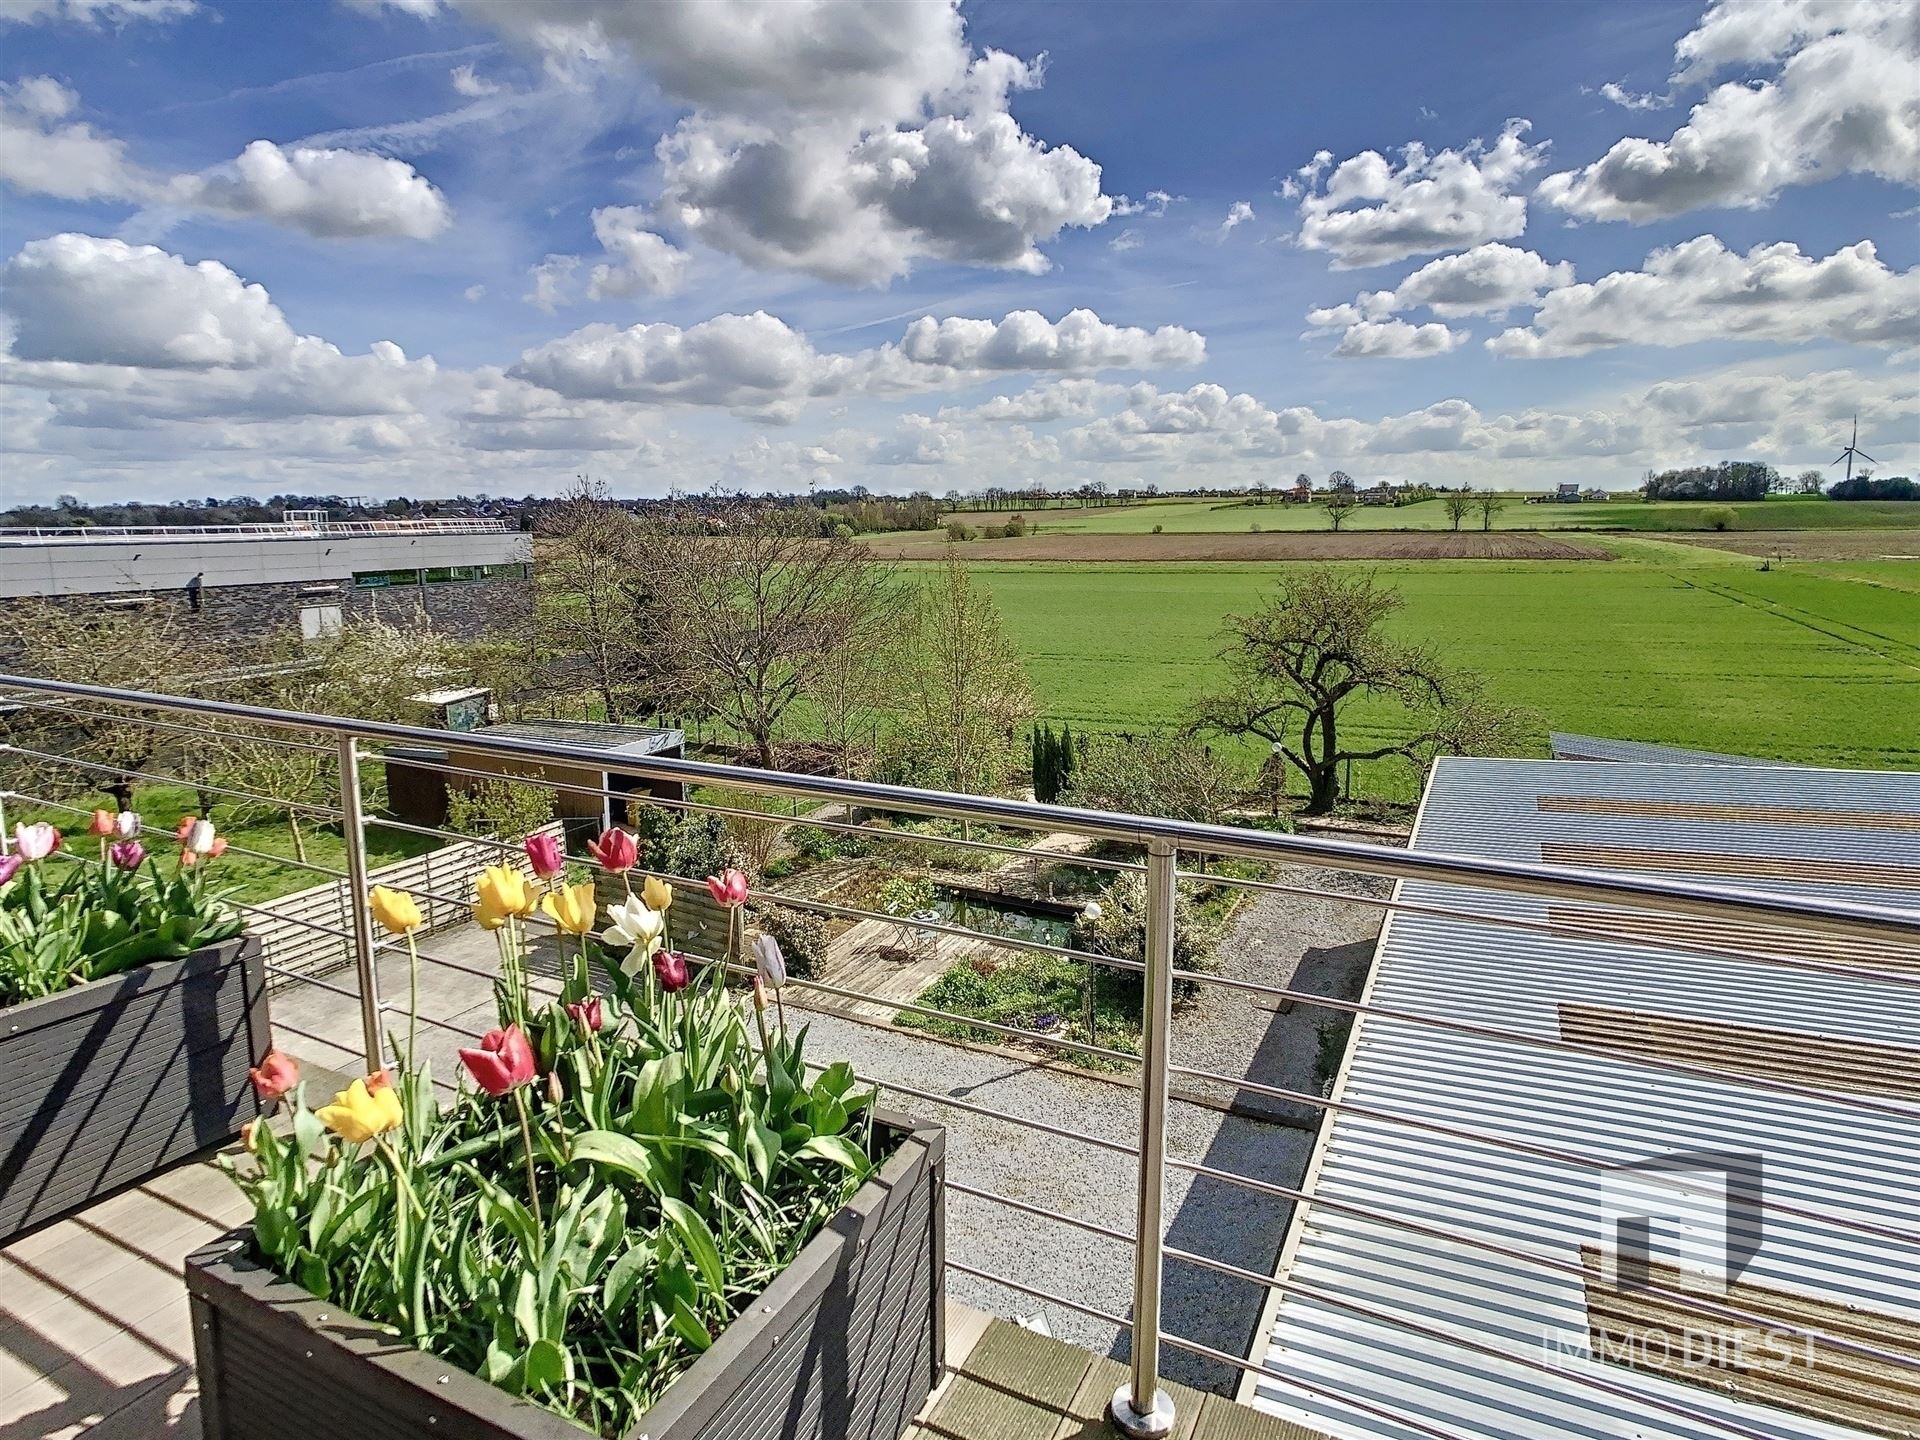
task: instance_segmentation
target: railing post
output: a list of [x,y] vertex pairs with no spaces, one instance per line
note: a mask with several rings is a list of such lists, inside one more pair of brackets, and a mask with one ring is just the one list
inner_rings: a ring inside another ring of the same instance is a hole
[[1142,977],[1141,1108],[1130,1377],[1113,1395],[1109,1413],[1114,1427],[1131,1440],[1157,1440],[1171,1433],[1176,1419],[1172,1400],[1159,1385],[1158,1367],[1163,1259],[1163,1206],[1177,861],[1177,849],[1164,838],[1149,841],[1146,863],[1145,971]]
[[369,1074],[383,1068],[384,1058],[380,1029],[380,1013],[373,920],[369,906],[369,887],[357,744],[353,735],[342,734],[338,742],[338,766],[343,839],[345,843],[353,932],[353,943],[360,999],[364,1057]]

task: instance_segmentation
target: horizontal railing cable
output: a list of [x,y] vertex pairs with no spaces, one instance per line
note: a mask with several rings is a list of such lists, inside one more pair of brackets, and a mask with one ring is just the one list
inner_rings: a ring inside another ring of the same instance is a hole
[[[647,792],[614,789],[574,780],[563,780],[535,774],[506,774],[407,755],[397,757],[376,752],[364,756],[364,763],[401,766],[496,783],[502,781],[620,802],[637,802],[649,807],[714,814],[782,826],[804,826],[863,837],[879,844],[975,850],[1026,858],[1045,858],[1057,864],[1113,872],[1143,873],[1142,864],[1066,851],[1037,851],[1030,846],[929,834],[862,823],[728,805],[712,801],[676,799]],[[381,817],[368,816],[368,824],[392,824]]]
[[[613,755],[581,747],[464,733],[461,748],[545,764],[571,761],[585,768],[652,779],[711,784],[763,793],[979,821],[1028,830],[1066,830],[1135,845],[1157,840],[1188,851],[1270,861],[1288,861],[1397,878],[1425,880],[1556,898],[1586,899],[1721,918],[1760,920],[1827,933],[1911,939],[1920,934],[1920,914],[1881,905],[1729,887],[1661,877],[1429,851],[1393,850],[1358,842],[1136,816],[991,796],[973,796],[829,776],[809,776],[687,759]],[[14,675],[0,675],[0,687],[71,696],[386,742],[444,747],[449,734],[418,727],[276,710],[232,702],[172,696]]]
[[[1388,1021],[1428,1027],[1452,1033],[1550,1051],[1601,1058],[1616,1058],[1614,1052],[1602,1046],[1359,1001],[1349,1001],[1311,992],[1176,967],[1173,973],[1176,980],[1217,986]],[[1638,1050],[1633,1055],[1634,1064],[1725,1084],[1750,1087],[1907,1120],[1916,1118],[1914,1107],[1857,1094],[1833,1091],[1742,1071],[1713,1068]]]
[[0,740],[0,753],[11,753],[29,756],[47,762],[159,785],[177,786],[224,797],[291,810],[298,810],[337,821],[342,813],[336,808],[289,800],[279,797],[261,795],[197,781],[188,781],[172,776],[45,752]]
[[[1779,1440],[1777,1429],[1758,1430],[1732,1417],[1723,1417],[1680,1401],[1666,1398],[1649,1387],[1639,1387],[1609,1379],[1596,1369],[1559,1366],[1526,1353],[1522,1348],[1503,1348],[1396,1313],[1304,1284],[1289,1282],[1280,1288],[1305,1300],[1328,1305],[1434,1342],[1546,1374],[1699,1425],[1746,1440]],[[1167,1246],[1165,1256],[1252,1281],[1258,1278],[1240,1268]],[[1242,1368],[1298,1386],[1298,1379],[1250,1361],[1237,1361]],[[1163,1330],[1161,1339],[1180,1348],[1195,1348]],[[1354,1404],[1350,1396],[1334,1396],[1342,1404]]]
[[[1444,1229],[1389,1211],[1318,1195],[1293,1187],[1169,1156],[1167,1166],[1200,1177],[1393,1228],[1431,1240],[1493,1254],[1512,1261],[1584,1279],[1591,1274],[1582,1264],[1458,1231]],[[1680,1310],[1831,1345],[1834,1349],[1901,1369],[1920,1370],[1920,1359],[1803,1327],[1650,1282],[1639,1282],[1634,1290],[1668,1301]],[[1286,1290],[1289,1282],[1277,1276],[1259,1276],[1248,1270],[1242,1277],[1271,1289]],[[1216,1263],[1168,1247],[1165,1254],[1202,1263]]]
[[[70,703],[9,698],[4,704],[65,715],[77,721],[109,720],[139,725],[144,728],[182,734],[201,740],[236,740],[248,743],[258,743],[286,749],[296,749],[332,756],[335,746],[253,733],[232,731],[200,725],[188,725],[120,710],[109,713],[89,715],[74,710]],[[0,722],[8,718],[0,713]]]
[[[1170,1064],[1169,1074],[1208,1080],[1253,1094],[1308,1105],[1336,1116],[1350,1115],[1384,1124],[1425,1131],[1451,1139],[1601,1172],[1618,1169],[1618,1163],[1506,1136],[1471,1129],[1424,1117],[1248,1080],[1237,1080],[1214,1071]],[[1902,1243],[1920,1241],[1920,1234],[1762,1196],[1755,1201],[1762,1209],[1835,1228]],[[1662,1176],[1662,1184],[1685,1193],[1714,1196],[1720,1193],[1677,1172]],[[1318,1203],[1317,1197],[1307,1195],[1306,1203]]]
[[1600,935],[1575,929],[1567,925],[1474,909],[1427,904],[1395,897],[1372,896],[1238,877],[1181,870],[1178,878],[1195,883],[1370,907],[1396,914],[1465,921],[1478,925],[1544,935],[1561,940],[1593,942],[1749,962],[1833,977],[1920,989],[1920,975],[1905,975],[1889,970],[1842,965],[1739,948],[1630,932],[1633,911],[1619,916],[1624,928]]
[[[347,879],[345,871],[288,856],[244,846],[229,839],[225,848],[230,852],[289,868],[323,875],[336,880]],[[35,805],[62,810],[77,816],[91,815],[91,810],[67,802],[22,791],[10,791],[13,796]],[[176,831],[142,821],[140,835],[157,836],[172,841],[178,839]]]

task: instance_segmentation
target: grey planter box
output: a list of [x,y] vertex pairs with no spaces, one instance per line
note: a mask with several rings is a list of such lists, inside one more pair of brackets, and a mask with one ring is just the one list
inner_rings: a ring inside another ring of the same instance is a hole
[[260,1110],[247,1073],[270,1046],[264,970],[258,939],[242,935],[174,961],[160,962],[0,1010],[0,1244],[192,1155],[227,1142]]
[[[882,1112],[875,1117],[898,1145],[879,1171],[630,1429],[625,1440],[896,1440],[938,1382],[944,1346],[944,1130]],[[199,1250],[185,1261],[206,1440],[420,1440],[583,1440],[590,1432],[565,1417],[515,1397],[283,1281],[251,1257],[251,1231],[242,1228]]]

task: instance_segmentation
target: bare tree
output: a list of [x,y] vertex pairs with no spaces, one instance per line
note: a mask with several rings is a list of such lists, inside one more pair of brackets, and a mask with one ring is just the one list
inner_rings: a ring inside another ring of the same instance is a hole
[[1475,504],[1474,495],[1463,485],[1459,489],[1447,492],[1443,498],[1443,506],[1450,523],[1450,529],[1456,532],[1460,530],[1465,519],[1472,510]]
[[775,763],[775,739],[792,705],[812,688],[823,665],[842,647],[869,643],[877,625],[904,614],[908,603],[892,569],[874,560],[864,547],[818,539],[817,529],[789,510],[730,511],[722,529],[671,515],[642,524],[631,556],[641,635],[651,663],[663,667],[663,678],[750,739],[762,766]]
[[1002,781],[1010,767],[1021,728],[1034,714],[1030,680],[990,595],[976,587],[964,563],[950,557],[923,588],[911,633],[912,643],[899,672],[902,709],[927,780],[955,790],[990,791]]
[[904,597],[893,603],[874,607],[866,617],[859,617],[849,640],[822,657],[807,687],[821,729],[821,737],[832,752],[837,773],[850,776],[862,767],[855,757],[870,754],[893,698],[894,679],[900,659],[899,619],[908,604]]
[[[1227,617],[1226,688],[1199,701],[1195,719],[1200,727],[1228,734],[1257,736],[1277,745],[1308,781],[1307,814],[1327,813],[1341,800],[1340,763],[1400,756],[1423,765],[1436,753],[1497,751],[1517,744],[1528,722],[1523,712],[1489,701],[1479,680],[1452,672],[1430,651],[1391,636],[1387,621],[1403,606],[1402,596],[1367,573],[1350,574],[1328,567],[1310,567],[1284,576],[1257,612]],[[1395,703],[1402,708],[1398,737],[1354,749],[1342,744],[1338,727],[1343,709],[1359,695]]]
[[1495,518],[1506,508],[1507,502],[1506,497],[1489,490],[1478,492],[1474,497],[1474,507],[1480,518],[1482,531],[1491,531]]
[[643,599],[635,593],[633,563],[639,531],[631,514],[608,498],[604,488],[584,480],[555,502],[541,508],[536,525],[536,623],[543,649],[564,668],[577,657],[587,683],[600,700],[606,720],[619,721],[634,713],[644,698],[652,667],[646,663],[636,615]]
[[1355,491],[1350,487],[1330,489],[1324,502],[1332,530],[1339,531],[1345,520],[1358,506],[1359,502]]

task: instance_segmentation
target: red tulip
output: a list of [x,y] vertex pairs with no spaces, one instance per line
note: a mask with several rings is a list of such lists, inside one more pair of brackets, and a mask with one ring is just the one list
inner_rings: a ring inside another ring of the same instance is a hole
[[534,834],[526,837],[523,843],[526,855],[535,874],[544,879],[552,879],[564,871],[565,859],[560,840],[551,834]]
[[586,848],[605,872],[617,874],[627,871],[637,863],[638,854],[636,842],[629,833],[616,827],[608,829],[598,839],[589,841]]
[[589,1032],[597,1032],[602,1029],[604,1021],[602,1004],[599,996],[593,995],[583,1001],[566,1004],[564,1008],[569,1017]]
[[729,867],[718,876],[708,876],[706,882],[710,894],[717,904],[730,907],[741,905],[748,898],[749,888],[747,876],[737,868]]
[[530,1083],[536,1075],[535,1057],[527,1037],[517,1024],[490,1031],[481,1040],[479,1048],[462,1048],[459,1057],[480,1087],[490,1095],[501,1096],[520,1085]]
[[89,825],[89,833],[99,837],[104,837],[115,833],[117,812],[100,809],[94,809]]
[[686,956],[681,953],[662,950],[654,953],[652,957],[653,968],[663,990],[668,993],[674,993],[684,989],[689,984],[690,975]]
[[263,1058],[259,1066],[249,1069],[249,1077],[261,1099],[267,1101],[276,1100],[293,1088],[299,1081],[299,1065],[295,1059],[276,1049],[270,1049]]

